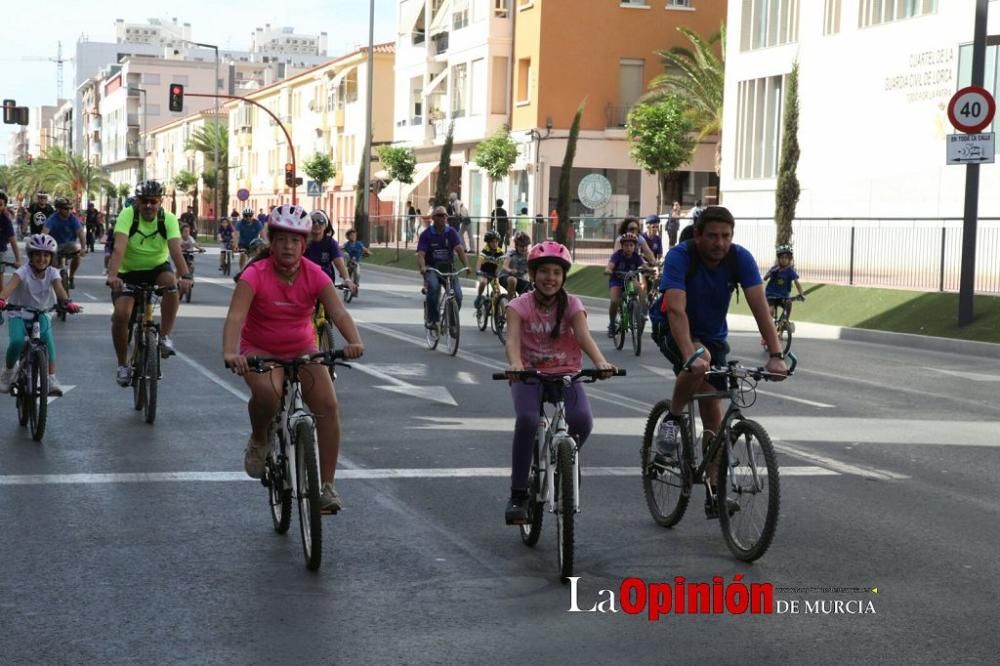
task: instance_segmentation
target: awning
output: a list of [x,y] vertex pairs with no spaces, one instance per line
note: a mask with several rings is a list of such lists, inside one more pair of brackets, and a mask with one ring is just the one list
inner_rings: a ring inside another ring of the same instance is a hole
[[380,201],[391,203],[399,202],[404,203],[413,191],[424,182],[434,169],[438,167],[438,162],[429,162],[427,163],[418,163],[414,171],[412,183],[404,184],[397,180],[393,181],[384,188],[377,194]]

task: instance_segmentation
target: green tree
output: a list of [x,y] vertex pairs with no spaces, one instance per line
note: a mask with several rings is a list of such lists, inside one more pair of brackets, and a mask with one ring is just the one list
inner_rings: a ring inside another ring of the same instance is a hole
[[[220,122],[209,120],[203,125],[195,129],[191,134],[186,145],[187,149],[202,153],[205,166],[205,170],[202,174],[202,180],[206,188],[211,189],[214,200],[216,183],[219,179],[218,172],[222,170],[219,194],[217,216],[221,215],[228,199],[228,176],[225,171],[228,160],[228,127]],[[219,164],[215,164],[215,153],[216,139],[218,139],[218,152]]]
[[577,109],[571,126],[561,170],[556,210],[558,218],[558,225],[555,235],[555,240],[560,243],[566,244],[572,223],[570,216],[570,205],[572,200],[571,185],[572,166],[574,161],[581,120],[585,101]]
[[657,52],[663,59],[666,71],[652,80],[647,93],[641,98],[639,102],[656,102],[670,95],[676,95],[683,98],[700,140],[710,135],[718,135],[715,158],[715,170],[718,175],[721,169],[721,150],[725,69],[726,25],[722,24],[717,32],[706,40],[690,29],[682,26],[677,29],[691,42],[692,49],[677,47]]
[[625,130],[632,144],[630,152],[633,159],[646,170],[657,177],[657,212],[662,211],[663,180],[665,175],[675,170],[690,159],[696,142],[692,134],[693,124],[690,118],[686,116],[684,103],[677,96],[666,96],[659,102],[635,105],[629,113]]
[[507,175],[517,159],[518,154],[516,143],[511,139],[509,131],[506,127],[502,127],[492,136],[479,143],[476,147],[475,163],[487,173],[490,179],[490,191],[495,195],[491,198],[496,199],[494,188],[497,182]]
[[123,200],[131,196],[134,190],[134,189],[129,183],[123,183],[118,186],[117,191],[118,197]]
[[454,123],[450,123],[444,143],[442,145],[438,170],[433,206],[447,206],[449,199],[450,167],[451,156],[453,144],[453,135]]
[[27,201],[38,191],[47,191],[46,179],[47,175],[41,167],[39,160],[35,160],[30,164],[22,160],[11,167],[8,173],[8,194]]
[[197,218],[199,211],[199,205],[197,193],[198,176],[189,170],[181,170],[176,175],[173,180],[175,190],[185,194],[192,193],[194,213]]
[[309,178],[319,183],[321,189],[324,184],[336,175],[336,167],[327,155],[320,153],[315,153],[312,158],[305,162],[304,167],[304,171]]
[[37,168],[42,170],[47,188],[55,193],[71,197],[76,202],[82,202],[83,195],[89,183],[90,193],[102,190],[104,185],[110,181],[104,173],[88,164],[82,156],[65,151],[62,147],[54,146],[47,150],[44,156],[38,162]]
[[793,231],[792,226],[800,193],[800,187],[796,173],[800,152],[797,135],[799,111],[798,106],[798,86],[799,64],[796,62],[786,80],[785,101],[781,153],[775,195],[775,204],[776,244],[781,245],[790,243]]
[[[416,165],[416,155],[410,147],[382,145],[377,148],[377,154],[380,162],[384,165],[389,178],[403,184],[412,184]],[[397,196],[397,211],[400,211],[400,203]]]
[[110,212],[111,202],[118,198],[118,187],[110,182],[104,186],[105,202],[105,213],[107,214]]

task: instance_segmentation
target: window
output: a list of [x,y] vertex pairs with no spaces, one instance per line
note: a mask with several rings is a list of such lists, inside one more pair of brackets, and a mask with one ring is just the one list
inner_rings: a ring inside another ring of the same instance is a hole
[[465,117],[467,108],[466,105],[467,96],[468,74],[468,67],[466,63],[462,63],[452,67],[451,80],[451,117]]
[[509,96],[508,83],[509,79],[508,68],[508,58],[500,56],[494,56],[492,63],[492,77],[491,81],[490,110],[492,114],[506,114],[508,111],[508,100]]
[[485,111],[487,93],[486,88],[486,67],[485,59],[480,58],[472,61],[470,81],[470,107],[469,111],[470,115],[476,116],[483,115]]
[[143,85],[160,85],[160,74],[156,73],[142,73],[141,78]]
[[824,22],[823,35],[837,34],[840,32],[841,18],[841,6],[842,0],[825,0],[824,11]]
[[531,58],[523,58],[518,60],[517,97],[517,102],[526,102],[530,100],[531,78]]
[[741,50],[745,51],[796,42],[798,37],[799,0],[742,0],[741,35]]
[[863,28],[912,17],[937,13],[938,0],[860,0],[858,26]]
[[691,8],[691,0],[667,0],[667,8]]
[[610,118],[609,126],[616,127],[623,127],[629,110],[644,92],[644,60],[638,59],[621,59],[619,66],[619,104],[613,118]]
[[781,119],[783,104],[784,76],[769,77],[739,82],[737,96],[736,163],[735,173],[737,179],[775,178],[779,152]]
[[625,7],[625,6],[644,7],[648,7],[646,0],[620,0],[620,6]]
[[452,25],[454,31],[468,26],[469,22],[469,13],[468,0],[456,0],[453,2]]
[[493,0],[494,10],[494,15],[498,18],[507,18],[509,14],[509,0]]

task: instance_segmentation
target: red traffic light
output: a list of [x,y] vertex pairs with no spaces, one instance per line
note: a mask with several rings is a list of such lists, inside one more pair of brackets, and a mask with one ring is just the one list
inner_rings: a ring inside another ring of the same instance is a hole
[[169,110],[172,112],[181,112],[183,109],[183,103],[184,85],[174,83],[170,85],[169,94]]

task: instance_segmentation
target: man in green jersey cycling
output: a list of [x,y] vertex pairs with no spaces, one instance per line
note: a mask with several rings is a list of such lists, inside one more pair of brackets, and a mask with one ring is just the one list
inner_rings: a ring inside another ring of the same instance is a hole
[[[130,382],[130,368],[127,363],[128,327],[134,302],[130,295],[122,293],[124,285],[153,284],[162,287],[179,287],[182,293],[191,287],[192,277],[183,256],[180,243],[181,234],[176,216],[160,207],[164,189],[157,181],[147,180],[138,184],[135,193],[135,203],[120,212],[114,227],[114,249],[108,265],[107,284],[111,287],[114,306],[112,321],[112,335],[118,364],[116,380],[120,386],[128,386]],[[161,355],[165,358],[175,353],[174,343],[170,337],[179,307],[179,293],[173,292],[164,295],[161,302]],[[168,259],[172,260],[181,277],[178,284]]]

